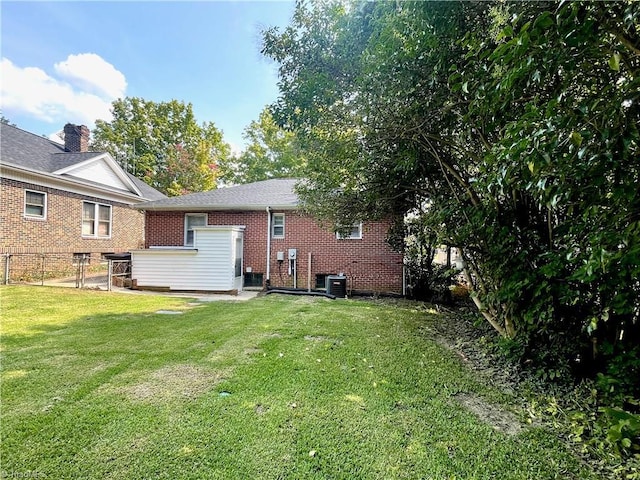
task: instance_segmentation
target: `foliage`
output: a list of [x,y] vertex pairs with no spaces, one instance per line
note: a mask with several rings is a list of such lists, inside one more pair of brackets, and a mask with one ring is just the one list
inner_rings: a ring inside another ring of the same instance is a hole
[[11,120],[7,118],[3,115],[1,114],[1,110],[0,113],[0,123],[12,126],[14,126],[15,128],[16,124],[12,122],[11,121]]
[[[500,348],[545,381],[572,381],[572,374],[597,378],[592,407],[567,411],[574,438],[597,457],[619,456],[617,475],[638,476],[637,422],[640,375],[637,346],[640,341],[640,98],[640,2],[322,2],[313,6],[300,2],[290,26],[282,32],[272,29],[265,33],[264,52],[280,63],[281,95],[273,110],[280,124],[295,128],[309,154],[310,181],[301,192],[310,211],[333,222],[378,216],[417,217],[427,236],[419,241],[424,253],[439,244],[459,247],[466,261],[466,275],[480,313],[501,336]],[[407,242],[408,252],[417,246]]]
[[425,217],[421,215],[415,215],[407,218],[403,222],[399,222],[392,231],[389,241],[393,244],[404,243],[404,263],[406,270],[408,298],[436,303],[450,303],[453,299],[450,288],[455,284],[454,278],[459,272],[449,264],[441,265],[433,263],[439,246],[436,234],[429,224],[424,223]]
[[222,132],[217,129],[213,123],[206,122],[198,124],[194,115],[192,105],[174,100],[167,102],[155,102],[135,97],[114,100],[112,106],[113,120],[109,122],[97,119],[92,140],[92,148],[109,152],[123,168],[165,194],[172,196],[215,188],[219,164],[224,162],[230,153],[230,147],[223,139]]
[[296,129],[309,155],[310,182],[301,192],[308,208],[320,216],[334,220],[418,212],[433,229],[437,243],[459,247],[466,261],[466,273],[477,307],[498,333],[520,344],[523,360],[564,372],[592,375],[640,341],[640,142],[640,2],[335,2],[327,1],[314,4],[298,3],[291,25],[282,32],[273,28],[264,34],[264,52],[280,64],[281,97],[273,108],[279,123]]
[[640,415],[612,406],[610,400],[604,399],[593,381],[586,381],[578,385],[544,393],[539,387],[525,395],[528,399],[526,410],[527,420],[532,423],[547,425],[576,447],[581,454],[600,474],[602,478],[621,479],[640,479]]
[[236,156],[230,156],[221,166],[220,181],[231,184],[241,184],[276,178],[294,178],[301,177],[306,164],[303,154],[298,146],[295,134],[282,128],[276,124],[269,109],[265,108],[260,114],[259,119],[251,122],[244,132],[244,137],[248,144],[243,152]]
[[[479,191],[491,191],[494,204],[484,215],[495,225],[492,231],[512,253],[511,261],[500,259],[499,249],[478,260],[490,278],[500,278],[500,284],[486,297],[489,304],[508,306],[505,313],[512,316],[531,351],[570,336],[581,340],[582,349],[573,349],[571,344],[559,346],[561,357],[582,357],[582,368],[593,368],[588,362],[606,360],[603,345],[615,345],[613,357],[638,340],[640,233],[637,213],[640,202],[637,187],[640,177],[638,121],[638,55],[619,42],[616,36],[637,35],[638,7],[631,4],[565,4],[553,6],[553,11],[522,11],[496,35],[497,45],[485,61],[486,44],[468,34],[463,44],[469,49],[464,70],[451,76],[452,91],[469,104],[461,119],[479,127],[476,134],[488,144],[473,185]],[[629,30],[615,19],[624,17]],[[624,67],[616,64],[618,58],[624,59]]]

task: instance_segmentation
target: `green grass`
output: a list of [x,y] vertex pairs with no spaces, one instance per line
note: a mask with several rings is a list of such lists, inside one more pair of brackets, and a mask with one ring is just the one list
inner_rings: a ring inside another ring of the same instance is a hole
[[[494,402],[510,400],[474,377],[452,353],[430,340],[426,332],[438,316],[406,305],[390,306],[361,301],[332,301],[321,298],[267,296],[246,302],[215,302],[193,308],[183,299],[49,288],[9,286],[0,288],[2,315],[2,471],[4,477],[72,479],[156,479],[396,479],[518,479],[591,478],[591,474],[547,431],[530,427],[515,435],[502,434],[456,402],[456,394],[475,394]],[[184,310],[182,315],[155,314],[159,309]]]

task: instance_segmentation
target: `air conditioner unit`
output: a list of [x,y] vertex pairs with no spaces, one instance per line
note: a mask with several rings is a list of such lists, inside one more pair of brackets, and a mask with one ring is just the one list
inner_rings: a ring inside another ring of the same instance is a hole
[[326,283],[327,293],[333,295],[337,298],[347,298],[347,280],[346,276],[336,275],[329,275],[326,279]]

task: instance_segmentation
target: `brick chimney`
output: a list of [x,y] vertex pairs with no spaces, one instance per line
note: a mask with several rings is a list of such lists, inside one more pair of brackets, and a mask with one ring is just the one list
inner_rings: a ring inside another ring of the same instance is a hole
[[76,125],[68,123],[64,127],[64,132],[65,150],[69,152],[87,152],[88,148],[90,132],[88,128],[84,125]]

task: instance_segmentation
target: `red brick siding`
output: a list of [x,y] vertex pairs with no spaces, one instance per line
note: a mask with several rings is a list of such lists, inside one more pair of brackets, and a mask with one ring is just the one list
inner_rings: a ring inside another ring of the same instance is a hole
[[184,212],[159,212],[147,211],[145,218],[145,229],[146,233],[145,242],[145,248],[152,246],[178,246],[184,244]]
[[[308,254],[312,253],[311,272],[311,287],[315,287],[315,274],[331,274],[344,273],[348,278],[348,289],[362,291],[402,293],[402,255],[392,251],[385,240],[389,224],[385,222],[366,223],[363,227],[363,239],[336,239],[335,233],[321,228],[313,218],[290,211],[276,211],[272,213],[285,213],[285,239],[271,238],[270,267],[270,278],[272,286],[293,286],[293,277],[288,275],[287,251],[291,248],[297,248],[297,286],[305,288],[307,284]],[[242,225],[246,226],[244,238],[244,268],[250,267],[254,273],[266,273],[267,213],[262,211],[222,212],[208,212],[208,225]],[[160,246],[182,245],[184,241],[184,215],[191,212],[150,212],[146,214],[147,247],[154,245]],[[285,260],[280,266],[277,260],[277,251],[285,252]]]
[[[89,253],[97,260],[102,253],[121,252],[141,247],[144,242],[144,214],[125,204],[107,201],[94,197],[88,197],[48,187],[2,178],[0,185],[2,204],[0,211],[0,253],[23,254],[56,254]],[[82,201],[89,201],[112,206],[111,238],[105,239],[82,238]],[[24,218],[25,190],[45,192],[47,205],[46,220]],[[16,256],[12,261],[12,266],[17,267],[16,263],[20,257]],[[65,259],[65,255],[58,256]]]

